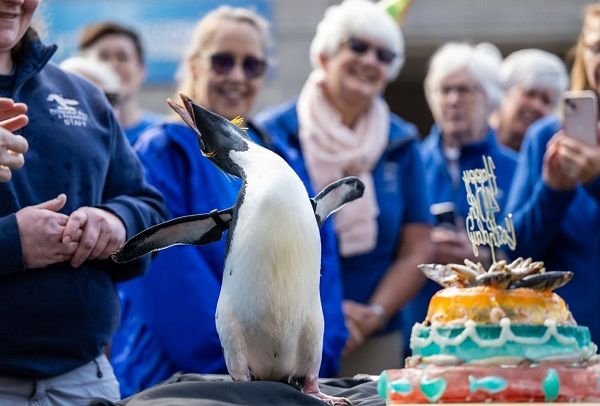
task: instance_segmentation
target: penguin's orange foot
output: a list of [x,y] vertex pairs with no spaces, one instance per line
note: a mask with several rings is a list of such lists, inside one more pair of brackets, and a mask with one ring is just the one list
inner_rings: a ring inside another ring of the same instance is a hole
[[307,379],[306,383],[302,388],[302,393],[315,398],[324,402],[329,405],[334,406],[352,406],[351,400],[341,397],[335,397],[325,394],[321,392],[318,386],[317,379]]

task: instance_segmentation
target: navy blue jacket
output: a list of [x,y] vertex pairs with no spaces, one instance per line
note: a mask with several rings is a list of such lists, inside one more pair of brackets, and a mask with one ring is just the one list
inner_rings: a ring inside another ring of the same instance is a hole
[[144,270],[145,260],[119,266],[110,260],[87,261],[78,269],[73,269],[67,261],[39,269],[25,269],[15,213],[24,207],[39,204],[65,192],[68,201],[60,212],[67,215],[82,206],[91,206],[109,210],[124,222],[128,238],[145,228],[162,220],[166,214],[160,195],[144,181],[140,164],[127,142],[103,93],[84,79],[64,72],[48,61],[56,50],[55,46],[45,47],[30,30],[23,41],[23,46],[15,58],[16,72],[9,98],[28,104],[29,124],[19,132],[29,141],[29,150],[25,156],[25,167],[14,171],[11,182],[0,184],[0,323],[0,374],[46,377],[65,373],[90,361],[100,354],[103,346],[108,342],[119,321],[119,305],[113,282],[141,274]]
[[526,135],[506,210],[512,214],[517,236],[517,250],[511,255],[527,257],[544,261],[547,271],[571,271],[575,274],[573,280],[556,291],[567,303],[576,321],[590,328],[592,340],[597,344],[600,340],[600,177],[589,184],[569,191],[557,191],[545,184],[542,177],[543,158],[548,141],[560,128],[560,124],[556,118],[549,117],[541,120],[533,124]]

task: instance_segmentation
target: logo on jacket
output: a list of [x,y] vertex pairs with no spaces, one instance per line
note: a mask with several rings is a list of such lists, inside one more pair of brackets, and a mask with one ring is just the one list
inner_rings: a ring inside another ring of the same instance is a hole
[[[66,98],[59,94],[53,93],[48,95],[46,100],[50,103],[49,113],[55,118],[62,121],[65,126],[87,127],[88,121],[88,115],[84,112],[78,109],[79,102],[76,100]],[[52,107],[52,103],[54,103],[54,107]]]

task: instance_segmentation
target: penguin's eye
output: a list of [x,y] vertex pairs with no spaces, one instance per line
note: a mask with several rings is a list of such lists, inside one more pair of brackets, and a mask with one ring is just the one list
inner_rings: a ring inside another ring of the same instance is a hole
[[202,155],[208,158],[212,158],[212,157],[216,156],[216,151],[206,152],[203,150],[202,151],[201,150],[202,154]]

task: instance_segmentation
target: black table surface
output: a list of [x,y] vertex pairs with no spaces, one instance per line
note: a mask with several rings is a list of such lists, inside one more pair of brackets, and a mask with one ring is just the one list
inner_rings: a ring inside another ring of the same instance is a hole
[[[216,405],[221,406],[242,405],[246,406],[283,405],[308,405],[323,406],[324,403],[301,393],[296,387],[281,382],[232,382],[228,376],[206,375],[187,373],[177,373],[167,380],[130,397],[114,403],[100,400],[92,402],[90,406],[142,406],[175,405]],[[319,385],[322,392],[329,395],[345,397],[351,401],[354,406],[384,406],[386,401],[377,395],[377,383],[367,379],[339,378],[337,379],[320,379]]]

